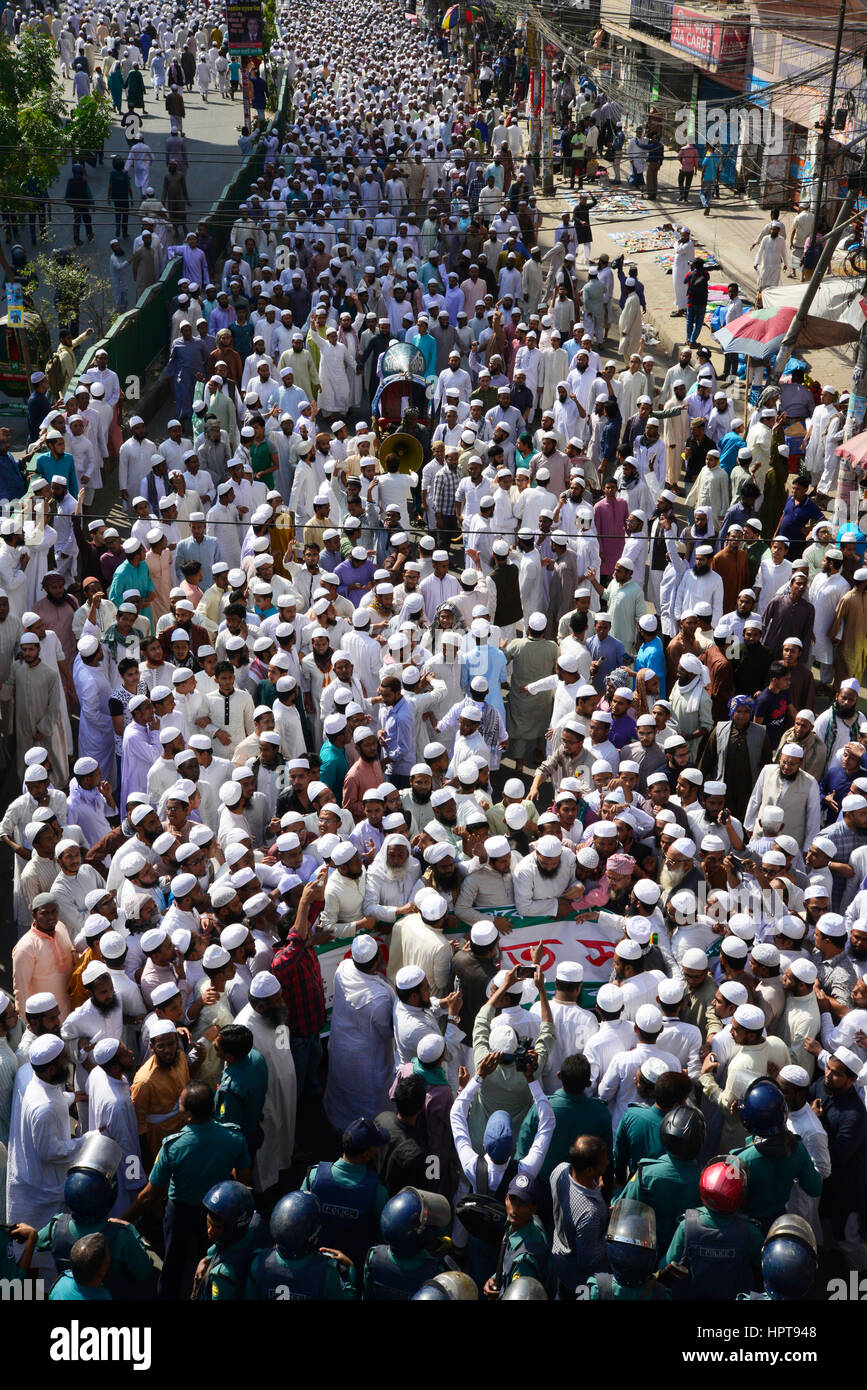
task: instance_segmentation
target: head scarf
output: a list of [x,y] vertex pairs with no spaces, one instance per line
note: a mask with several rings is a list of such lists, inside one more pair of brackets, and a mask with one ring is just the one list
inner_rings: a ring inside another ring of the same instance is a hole
[[729,701],[728,708],[728,714],[730,719],[738,708],[744,707],[748,709],[751,716],[754,712],[756,705],[755,700],[745,695],[740,694],[735,696]]

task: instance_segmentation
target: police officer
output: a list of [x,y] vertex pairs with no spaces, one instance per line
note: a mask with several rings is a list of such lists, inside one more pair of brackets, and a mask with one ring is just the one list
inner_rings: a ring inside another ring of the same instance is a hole
[[159,1197],[167,1196],[164,1218],[164,1261],[159,1280],[159,1296],[166,1299],[178,1299],[190,1289],[194,1270],[207,1245],[203,1203],[205,1195],[216,1183],[234,1176],[240,1182],[249,1183],[251,1158],[242,1133],[236,1125],[218,1123],[214,1118],[214,1097],[209,1086],[202,1082],[190,1082],[181,1093],[180,1104],[185,1124],[179,1132],[164,1139],[146,1184],[125,1214],[125,1220],[131,1220]]
[[253,1033],[245,1025],[233,1024],[223,1028],[214,1043],[214,1049],[225,1065],[215,1098],[215,1112],[219,1123],[235,1123],[242,1131],[252,1157],[260,1146],[263,1138],[261,1119],[268,1087],[268,1066],[261,1054],[253,1048]]
[[95,1132],[87,1136],[67,1176],[64,1187],[64,1211],[59,1213],[38,1233],[36,1250],[50,1252],[61,1275],[71,1269],[70,1257],[74,1242],[87,1235],[101,1234],[107,1239],[111,1259],[105,1285],[114,1300],[123,1301],[154,1298],[156,1291],[156,1276],[148,1248],[133,1227],[107,1219],[117,1197],[117,1169],[124,1156],[121,1146],[107,1136]]
[[322,1208],[318,1198],[309,1192],[292,1192],[275,1204],[270,1223],[270,1234],[275,1246],[254,1256],[247,1280],[246,1299],[262,1301],[349,1301],[355,1298],[355,1277],[351,1262],[341,1251],[321,1248],[322,1224]]
[[706,1122],[701,1112],[693,1105],[678,1105],[665,1115],[659,1129],[659,1138],[664,1152],[659,1157],[642,1159],[624,1192],[624,1197],[649,1205],[655,1213],[658,1249],[667,1250],[681,1216],[685,1210],[698,1205],[700,1172],[698,1157],[706,1138]]
[[679,1223],[664,1259],[661,1274],[671,1279],[673,1297],[691,1300],[731,1300],[738,1292],[748,1292],[759,1287],[762,1241],[761,1229],[755,1221],[741,1213],[747,1190],[746,1168],[740,1158],[726,1154],[712,1160],[701,1173],[699,1188],[702,1205],[687,1210]]
[[438,1194],[407,1187],[388,1201],[381,1215],[380,1228],[385,1243],[372,1246],[364,1266],[362,1298],[373,1301],[409,1301],[421,1285],[446,1268],[437,1250],[451,1220],[450,1202]]
[[802,1140],[787,1126],[788,1107],[780,1087],[768,1077],[757,1077],[746,1089],[739,1103],[740,1117],[750,1136],[747,1146],[735,1152],[746,1168],[748,1182],[744,1212],[758,1221],[765,1234],[776,1216],[786,1209],[795,1180],[808,1197],[817,1197],[821,1194],[822,1181]]
[[669,1296],[667,1290],[656,1280],[657,1247],[656,1224],[653,1210],[647,1204],[624,1198],[612,1204],[605,1245],[610,1270],[592,1275],[587,1281],[586,1296],[589,1301],[665,1301]]
[[787,1301],[805,1299],[811,1288],[818,1268],[816,1237],[809,1222],[796,1214],[785,1212],[772,1223],[762,1250],[762,1273],[764,1293],[738,1296],[767,1301]]
[[343,1133],[341,1158],[333,1163],[321,1162],[310,1169],[302,1184],[302,1190],[314,1193],[318,1197],[322,1212],[322,1236],[326,1245],[346,1252],[355,1269],[361,1270],[369,1248],[373,1245],[379,1232],[379,1220],[388,1198],[388,1192],[370,1166],[377,1157],[378,1150],[388,1142],[389,1136],[370,1118],[362,1117],[351,1123]]
[[689,1095],[692,1083],[685,1073],[669,1072],[664,1060],[651,1056],[644,1059],[639,1069],[636,1084],[640,1100],[628,1103],[618,1126],[614,1142],[614,1178],[620,1188],[624,1187],[642,1159],[659,1157],[663,1151],[660,1130],[664,1116],[672,1107],[683,1103]]
[[214,1185],[206,1194],[203,1203],[208,1238],[212,1242],[198,1266],[192,1296],[199,1301],[235,1301],[244,1299],[248,1273],[254,1255],[267,1245],[268,1232],[264,1222],[255,1211],[253,1196],[250,1189],[235,1181],[229,1180]]
[[504,1299],[511,1283],[522,1278],[536,1279],[547,1292],[551,1284],[551,1255],[550,1244],[543,1225],[537,1214],[539,1195],[539,1186],[536,1179],[525,1173],[519,1173],[510,1182],[506,1197],[507,1226],[503,1236],[495,1274],[486,1281],[483,1291],[485,1297],[491,1299]]

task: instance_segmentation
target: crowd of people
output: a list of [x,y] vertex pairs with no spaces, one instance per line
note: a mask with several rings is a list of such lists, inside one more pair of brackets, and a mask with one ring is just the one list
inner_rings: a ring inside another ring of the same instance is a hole
[[[580,291],[574,259],[590,209],[581,201],[550,244],[534,196],[514,56],[491,63],[482,34],[461,44],[421,33],[387,0],[360,12],[347,6],[279,15],[281,55],[295,79],[288,129],[267,138],[264,174],[239,210],[222,267],[202,233],[161,248],[183,262],[167,357],[175,414],[163,430],[124,410],[119,379],[101,350],[77,373],[72,335],[63,335],[60,390],[35,371],[24,458],[0,430],[8,513],[0,525],[0,731],[14,787],[0,826],[13,865],[12,910],[17,936],[0,1002],[0,1138],[5,1146],[3,1276],[50,1279],[52,1299],[716,1299],[806,1296],[822,1259],[858,1270],[867,1265],[867,720],[858,705],[867,658],[867,534],[858,522],[859,477],[836,453],[847,398],[793,374],[741,419],[707,348],[685,346],[663,377],[639,348],[643,291],[634,268],[596,258]],[[586,83],[573,99],[583,128],[616,124],[616,105]],[[390,359],[410,348],[399,416],[377,420]],[[100,517],[115,471],[125,525]],[[154,257],[158,221],[141,209],[140,247]],[[188,13],[176,42],[214,36]],[[603,355],[620,300],[618,360]]]

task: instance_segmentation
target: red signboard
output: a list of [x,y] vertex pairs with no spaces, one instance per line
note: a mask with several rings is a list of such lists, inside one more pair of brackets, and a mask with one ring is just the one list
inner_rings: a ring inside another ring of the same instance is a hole
[[674,5],[672,13],[671,45],[706,64],[717,66],[733,66],[745,63],[748,41],[748,31],[747,27],[709,20],[706,14],[680,5]]

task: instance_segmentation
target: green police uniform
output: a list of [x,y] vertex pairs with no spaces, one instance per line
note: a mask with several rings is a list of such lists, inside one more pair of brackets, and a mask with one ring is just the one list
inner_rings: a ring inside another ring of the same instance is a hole
[[640,1159],[658,1157],[664,1151],[658,1134],[664,1113],[655,1105],[648,1105],[642,1102],[629,1102],[619,1124],[614,1143],[614,1178],[621,1187],[635,1171]]
[[[660,1262],[660,1269],[673,1262],[683,1263],[686,1249],[686,1221],[684,1217],[678,1224],[677,1229],[665,1255]],[[734,1223],[739,1214],[732,1215],[714,1212],[702,1206],[697,1209],[700,1222],[709,1228],[723,1232]],[[760,1270],[763,1239],[762,1231],[757,1222],[749,1218],[749,1236],[748,1257],[756,1273]]]
[[587,1279],[587,1301],[601,1301],[609,1297],[614,1301],[632,1301],[636,1302],[657,1301],[664,1301],[671,1298],[670,1292],[665,1287],[654,1280],[650,1280],[640,1288],[632,1288],[621,1285],[614,1277],[609,1275],[610,1285],[610,1295],[606,1293],[595,1275]]
[[239,1301],[244,1299],[246,1283],[253,1256],[267,1238],[267,1227],[257,1223],[256,1229],[249,1228],[241,1238],[221,1251],[216,1245],[211,1245],[206,1252],[206,1259],[213,1262],[207,1272],[206,1279],[199,1295],[200,1301]]
[[[366,1166],[359,1164],[352,1164],[341,1158],[332,1163],[332,1176],[338,1184],[349,1187],[360,1185],[368,1175],[368,1170]],[[380,1183],[377,1188],[375,1207],[377,1217],[381,1215],[382,1210],[389,1199],[389,1194],[386,1188]],[[319,1165],[314,1165],[302,1182],[301,1191],[312,1191]]]
[[[314,1265],[326,1264],[322,1298],[327,1301],[356,1301],[355,1270],[347,1267],[345,1273],[341,1273],[339,1262],[318,1252],[295,1260],[287,1260],[278,1250],[258,1252],[254,1257],[246,1283],[245,1300],[257,1300],[261,1298],[259,1284],[259,1266],[267,1256],[287,1271],[287,1279],[293,1274],[303,1277]],[[286,1299],[290,1298],[287,1290]]]
[[[569,1149],[577,1135],[588,1134],[602,1138],[610,1158],[613,1148],[611,1119],[608,1107],[600,1100],[582,1095],[571,1094],[561,1088],[548,1097],[554,1114],[555,1126],[547,1153],[539,1174],[539,1180],[547,1181],[556,1166],[568,1161]],[[523,1158],[530,1151],[538,1126],[538,1114],[533,1104],[520,1127],[516,1149],[516,1158]]]
[[770,1152],[762,1152],[752,1135],[745,1147],[735,1152],[747,1169],[748,1181],[744,1212],[758,1222],[766,1233],[772,1221],[786,1209],[794,1181],[798,1181],[805,1194],[810,1197],[818,1197],[822,1189],[822,1180],[815,1168],[800,1137],[787,1134],[788,1142],[795,1141],[790,1153],[784,1153],[782,1143],[764,1140],[763,1144],[770,1147]]
[[207,1192],[216,1184],[229,1178],[233,1169],[238,1170],[249,1168],[251,1159],[243,1134],[237,1125],[220,1123],[213,1119],[201,1124],[187,1125],[177,1133],[164,1139],[150,1174],[150,1184],[168,1190],[169,1199],[187,1206],[200,1206]]
[[[149,1254],[134,1226],[111,1223],[112,1249],[112,1265],[115,1274],[123,1275],[132,1283],[143,1283],[152,1277],[153,1268]],[[69,1215],[69,1238],[73,1242],[84,1236],[97,1233],[107,1234],[109,1227],[108,1221],[84,1222]],[[56,1215],[39,1231],[36,1246],[36,1251],[50,1251],[53,1245],[55,1225],[58,1219]]]
[[701,1170],[696,1160],[685,1160],[664,1152],[660,1157],[642,1159],[622,1195],[626,1198],[643,1202],[652,1207],[656,1217],[657,1247],[661,1252],[668,1248],[680,1220],[686,1210],[700,1205],[699,1183]]
[[215,1096],[215,1117],[219,1123],[235,1125],[241,1130],[251,1155],[261,1142],[260,1124],[268,1083],[268,1064],[259,1052],[253,1049],[247,1056],[227,1064]]
[[502,1293],[514,1279],[521,1277],[532,1277],[548,1288],[550,1280],[550,1264],[551,1248],[542,1222],[535,1214],[527,1224],[517,1229],[508,1228],[504,1239]]
[[111,1295],[107,1289],[101,1286],[97,1287],[90,1287],[78,1284],[71,1272],[65,1272],[57,1281],[49,1293],[48,1301],[111,1301]]

